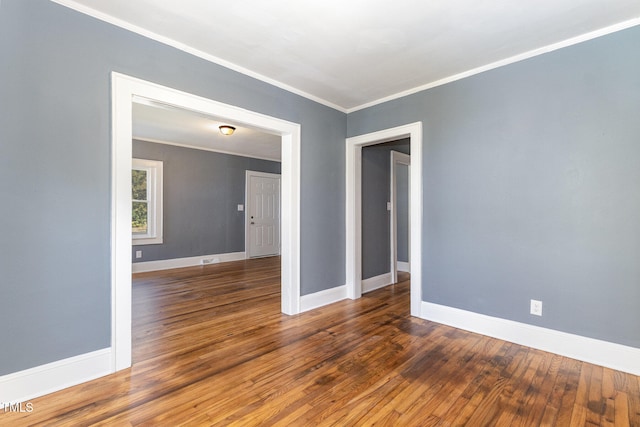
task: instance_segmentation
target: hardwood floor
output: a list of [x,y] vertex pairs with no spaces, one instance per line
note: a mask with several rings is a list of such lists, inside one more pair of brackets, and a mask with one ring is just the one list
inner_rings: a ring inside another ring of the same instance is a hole
[[620,372],[448,327],[409,316],[409,283],[405,275],[402,283],[372,292],[355,301],[347,300],[292,317],[280,314],[278,257],[135,275],[133,291],[133,368],[33,400],[32,414],[0,413],[0,425],[101,425],[196,426],[200,425],[267,426],[355,425],[426,426],[640,426],[640,378]]

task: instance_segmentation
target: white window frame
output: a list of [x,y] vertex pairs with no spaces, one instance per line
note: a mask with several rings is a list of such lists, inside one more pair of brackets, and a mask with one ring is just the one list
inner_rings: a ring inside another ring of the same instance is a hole
[[148,217],[147,230],[147,234],[136,234],[132,233],[132,245],[136,246],[138,245],[163,244],[163,202],[162,198],[163,192],[163,161],[132,158],[132,170],[142,170],[147,172],[147,195],[148,207],[147,211]]

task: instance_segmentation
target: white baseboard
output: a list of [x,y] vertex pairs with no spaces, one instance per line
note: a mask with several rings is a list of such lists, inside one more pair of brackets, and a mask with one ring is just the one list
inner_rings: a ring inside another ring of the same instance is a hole
[[236,252],[234,253],[229,253],[209,255],[204,255],[200,256],[174,259],[143,262],[132,263],[132,273],[138,273],[163,270],[196,266],[203,265],[202,260],[213,260],[209,264],[243,260],[246,258],[245,252]]
[[409,272],[410,274],[410,263],[408,262],[404,262],[398,261],[397,264],[397,270],[400,271],[405,272]]
[[640,349],[549,329],[508,320],[502,319],[423,301],[421,305],[421,318],[443,324],[549,352],[636,375],[640,375]]
[[301,296],[300,301],[300,312],[304,312],[342,300],[347,298],[347,290],[346,285],[340,286],[310,294]]
[[362,280],[362,293],[366,293],[386,286],[392,284],[392,277],[390,271],[389,273],[385,273],[381,275]]
[[39,366],[0,377],[0,402],[9,403],[24,402],[28,400],[107,375],[113,372],[112,368],[113,362],[111,348],[107,348]]

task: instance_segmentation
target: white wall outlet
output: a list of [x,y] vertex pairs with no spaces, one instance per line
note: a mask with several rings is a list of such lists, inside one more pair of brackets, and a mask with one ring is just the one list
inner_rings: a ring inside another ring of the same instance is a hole
[[542,301],[536,300],[531,299],[530,304],[530,314],[540,316],[542,316]]
[[142,250],[136,250],[135,254],[135,258],[138,259],[142,258]]
[[387,211],[391,211],[392,210],[392,206],[391,202],[387,202]]
[[238,204],[237,207],[237,211],[244,211],[244,205],[242,204]]

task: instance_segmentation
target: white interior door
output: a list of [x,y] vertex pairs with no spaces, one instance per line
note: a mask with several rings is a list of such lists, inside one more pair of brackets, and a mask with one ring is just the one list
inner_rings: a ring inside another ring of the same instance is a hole
[[[404,247],[410,258],[410,241],[411,237],[410,226],[409,197],[410,191],[410,178],[411,156],[400,152],[391,151],[391,171],[390,176],[391,180],[390,185],[391,193],[390,240],[390,246],[392,283],[397,283],[397,271],[410,271],[410,264],[408,261],[398,262],[399,240],[404,242]],[[405,176],[403,182],[407,185],[403,189],[399,184],[400,172],[404,172]],[[398,225],[399,219],[408,229],[399,229]],[[401,206],[400,199],[404,200],[405,206]],[[403,218],[398,218],[401,214],[407,216]],[[399,235],[402,230],[402,235]]]
[[247,171],[246,176],[246,246],[247,258],[280,255],[280,175],[251,171]]

